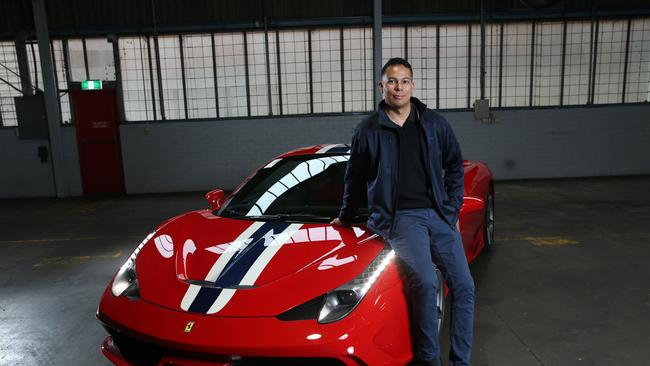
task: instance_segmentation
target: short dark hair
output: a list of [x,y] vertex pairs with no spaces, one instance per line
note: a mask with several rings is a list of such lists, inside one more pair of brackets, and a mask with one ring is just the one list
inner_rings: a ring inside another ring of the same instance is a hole
[[387,69],[392,66],[399,65],[403,66],[409,69],[412,76],[413,72],[411,64],[409,62],[402,58],[396,57],[397,58],[392,58],[387,61],[382,68],[381,73],[382,78],[386,73]]

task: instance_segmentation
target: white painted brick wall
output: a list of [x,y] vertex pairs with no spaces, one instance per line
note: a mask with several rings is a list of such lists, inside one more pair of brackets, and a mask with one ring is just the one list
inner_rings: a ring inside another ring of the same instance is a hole
[[[650,106],[630,106],[494,111],[498,121],[492,125],[486,125],[474,120],[471,112],[448,112],[444,114],[451,122],[461,144],[465,158],[484,161],[490,165],[497,179],[516,179],[650,174]],[[344,116],[294,117],[228,120],[199,122],[178,122],[122,125],[121,129],[127,193],[206,190],[213,188],[232,188],[249,173],[278,154],[299,147],[322,143],[349,142],[353,128],[364,115],[348,115]]]
[[[495,111],[497,124],[485,125],[473,120],[471,112],[445,112],[461,143],[465,158],[486,161],[498,179],[525,179],[650,174],[650,105],[630,105],[604,107]],[[300,147],[322,143],[349,142],[353,130],[364,115],[293,117],[127,124],[120,127],[127,193],[190,191],[206,191],[213,188],[231,189],[249,173],[278,154]],[[2,128],[0,132],[0,198],[55,196],[50,163],[41,165],[37,155],[37,146],[46,145],[46,140],[18,140],[14,128]],[[69,195],[81,195],[81,185],[74,126],[62,127],[67,189]]]
[[[15,128],[0,128],[0,198],[29,197],[51,197],[56,196],[52,167],[52,153],[46,139],[28,140],[17,139]],[[64,176],[66,180],[66,196],[78,196],[82,194],[78,155],[76,145],[76,136],[74,126],[61,127],[62,145],[64,149],[65,169]],[[47,163],[41,163],[38,154],[38,146],[47,146],[49,154]]]

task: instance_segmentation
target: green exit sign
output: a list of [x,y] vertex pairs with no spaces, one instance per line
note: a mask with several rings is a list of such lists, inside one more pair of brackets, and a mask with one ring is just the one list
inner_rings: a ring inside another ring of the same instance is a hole
[[82,90],[101,90],[102,88],[102,81],[100,80],[83,80],[81,84]]

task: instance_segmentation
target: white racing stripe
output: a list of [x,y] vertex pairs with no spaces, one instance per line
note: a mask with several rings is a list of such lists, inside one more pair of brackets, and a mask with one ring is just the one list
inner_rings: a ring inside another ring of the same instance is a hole
[[266,247],[262,253],[253,264],[240,283],[243,286],[252,286],[265,268],[279,250],[291,237],[295,232],[299,230],[302,224],[292,224],[283,232],[275,236],[274,240]]
[[[233,251],[227,251],[222,254],[221,255],[214,264],[206,276],[205,281],[214,282],[221,273],[230,260],[232,256],[236,254],[238,250]],[[186,311],[188,310],[198,294],[202,286],[194,285],[190,285],[181,303],[181,308]],[[241,233],[233,243],[242,243],[260,228],[265,222],[255,222]]]
[[[291,224],[284,231],[276,235],[273,240],[269,243],[248,271],[238,285],[245,286],[252,286],[275,255],[284,244],[290,239],[293,234],[299,230],[302,224]],[[223,289],[206,314],[213,314],[223,309],[234,295],[236,291],[235,289]]]
[[337,148],[343,148],[343,147],[347,148],[347,152],[349,152],[350,148],[350,146],[345,144],[333,144],[329,145],[326,145],[322,148],[317,151],[316,150],[316,154],[321,154],[330,152],[330,150]]
[[[246,216],[253,216],[265,214],[267,209],[282,195],[289,189],[302,182],[325,171],[332,164],[349,160],[349,156],[330,156],[303,161],[299,164],[288,174],[287,174],[265,192],[260,197],[247,213]],[[328,149],[344,145],[329,145]]]
[[264,168],[264,169],[273,167],[276,164],[283,159],[279,158],[276,158],[278,159],[275,159],[268,163]]
[[188,289],[185,294],[181,303],[181,309],[187,311],[198,294],[201,288],[200,286],[196,285],[190,285]]
[[223,289],[217,298],[208,311],[207,314],[213,314],[221,310],[230,300],[234,295],[236,291],[235,289]]

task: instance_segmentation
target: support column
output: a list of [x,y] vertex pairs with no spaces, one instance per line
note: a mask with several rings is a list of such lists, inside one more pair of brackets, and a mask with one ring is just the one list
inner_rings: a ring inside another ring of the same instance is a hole
[[382,56],[382,0],[373,0],[373,73],[374,77],[373,90],[375,109],[383,98],[378,88],[378,84],[381,80]]
[[15,38],[15,46],[19,71],[20,78],[21,82],[21,88],[23,95],[33,95],[34,91],[32,87],[30,70],[29,69],[29,62],[27,54],[26,41],[26,36],[24,32],[19,32]]
[[44,0],[32,0],[32,4],[35,26],[38,40],[40,60],[43,79],[43,86],[49,134],[49,138],[55,187],[57,197],[60,198],[66,197],[67,187],[64,175],[65,162],[63,157],[62,148],[62,142],[60,130],[60,117],[59,106],[57,98],[57,89],[55,81],[52,56],[50,50],[50,40],[45,7]]

